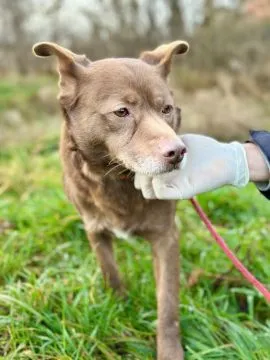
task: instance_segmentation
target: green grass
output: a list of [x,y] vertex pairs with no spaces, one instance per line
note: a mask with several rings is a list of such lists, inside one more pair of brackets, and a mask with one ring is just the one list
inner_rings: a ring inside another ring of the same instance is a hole
[[[0,287],[0,359],[57,359],[61,360],[94,359],[130,359],[146,360],[155,358],[156,304],[150,250],[146,241],[118,241],[116,248],[118,260],[129,294],[127,300],[118,300],[109,289],[104,289],[101,273],[94,255],[89,249],[80,219],[74,209],[67,201],[62,189],[60,168],[55,138],[30,147],[3,150],[0,159]],[[181,234],[181,292],[179,310],[183,341],[187,360],[223,359],[234,360],[265,360],[270,358],[270,330],[269,307],[261,296],[247,284],[212,240],[188,202],[182,201],[178,206]],[[269,286],[270,272],[270,222],[270,206],[252,185],[243,190],[223,189],[200,197],[201,203],[231,247],[237,250],[238,255],[255,275]],[[188,286],[192,278],[194,285]]]
[[[0,116],[2,111],[13,109],[17,109],[27,119],[31,118],[35,116],[40,115],[41,105],[39,100],[37,97],[37,92],[42,86],[55,85],[56,81],[56,78],[49,76],[35,76],[34,75],[27,77],[9,76],[1,78],[0,87]],[[47,109],[41,109],[44,111]]]

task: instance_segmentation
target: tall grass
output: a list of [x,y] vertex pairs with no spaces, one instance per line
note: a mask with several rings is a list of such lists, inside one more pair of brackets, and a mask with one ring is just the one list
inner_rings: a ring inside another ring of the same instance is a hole
[[[0,167],[0,359],[73,359],[127,359],[146,360],[155,358],[156,306],[150,249],[147,243],[138,239],[132,239],[128,242],[119,240],[116,245],[118,262],[129,292],[126,300],[118,300],[110,290],[104,288],[101,273],[93,253],[89,248],[80,219],[72,206],[68,203],[62,189],[60,168],[55,139],[47,139],[40,144],[1,151]],[[188,202],[179,202],[177,213],[181,235],[181,290],[179,311],[183,342],[188,360],[224,359],[233,360],[266,360],[270,358],[270,333],[269,308],[263,298],[247,284],[212,240]],[[252,185],[243,190],[224,189],[199,197],[200,202],[232,249],[236,249],[239,256],[254,274],[269,286],[270,272],[270,251],[269,230],[270,206]]]

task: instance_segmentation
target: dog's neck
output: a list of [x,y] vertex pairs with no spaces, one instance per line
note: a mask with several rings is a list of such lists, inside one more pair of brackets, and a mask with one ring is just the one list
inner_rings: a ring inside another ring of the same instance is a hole
[[[88,149],[87,154],[81,149],[75,139],[71,130],[70,124],[70,120],[67,112],[62,108],[65,124],[65,134],[69,149],[72,154],[71,158],[75,167],[79,170],[83,176],[89,179],[100,182],[104,179],[133,181],[134,175],[131,171],[114,161],[105,145],[101,144],[90,144]],[[91,153],[91,156],[87,155]]]

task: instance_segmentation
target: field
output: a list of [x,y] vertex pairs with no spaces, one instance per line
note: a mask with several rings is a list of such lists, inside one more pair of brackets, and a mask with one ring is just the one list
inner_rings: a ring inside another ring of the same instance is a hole
[[[12,108],[17,109],[28,122],[24,125],[13,123],[1,124],[1,134],[5,143],[1,148],[0,161],[0,359],[46,359],[70,360],[103,359],[146,360],[155,359],[156,303],[150,248],[143,239],[117,240],[116,245],[117,256],[124,282],[129,290],[128,299],[120,300],[108,289],[104,288],[102,277],[94,255],[90,249],[79,217],[63,193],[58,153],[58,135],[59,122],[54,118],[60,115],[50,115],[47,105],[36,95],[39,87],[54,83],[56,79],[30,79],[23,82],[10,80],[0,82],[0,115]],[[270,360],[270,316],[269,307],[260,295],[250,287],[212,240],[188,201],[183,201],[178,204],[177,214],[181,236],[181,287],[179,311],[183,342],[187,360]],[[200,202],[230,246],[260,280],[270,286],[270,222],[270,206],[252,184],[243,190],[228,188],[199,196]],[[34,121],[38,114],[40,122]]]
[[[67,201],[62,189],[56,138],[50,138],[19,148],[14,147],[1,151],[0,173],[1,183],[0,218],[1,261],[0,272],[1,285],[0,302],[0,353],[3,359],[154,359],[156,318],[154,285],[150,250],[147,243],[139,239],[127,242],[119,240],[116,247],[119,264],[129,291],[128,299],[124,301],[118,300],[109,289],[104,289],[101,273],[96,263],[94,255],[90,250],[79,218],[72,206]],[[179,202],[177,215],[180,220],[181,240],[181,298],[179,310],[184,345],[188,359],[197,360],[206,359],[269,360],[270,346],[270,332],[269,307],[259,294],[248,286],[213,242],[188,202]],[[247,189],[238,191],[228,188],[198,197],[220,232],[227,240],[231,248],[236,249],[239,256],[256,276],[269,285],[270,273],[269,259],[270,255],[269,231],[270,206],[251,184]]]

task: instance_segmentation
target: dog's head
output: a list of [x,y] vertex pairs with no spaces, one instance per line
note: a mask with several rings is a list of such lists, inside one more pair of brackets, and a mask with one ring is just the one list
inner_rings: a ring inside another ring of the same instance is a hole
[[159,47],[152,51],[148,51],[141,54],[140,59],[120,58],[110,58],[92,62],[83,55],[78,55],[56,44],[47,42],[36,44],[32,49],[37,56],[46,57],[54,54],[58,59],[60,79],[59,85],[60,89],[59,100],[61,105],[69,120],[69,128],[78,147],[86,158],[92,155],[88,153],[93,147],[93,143],[106,148],[111,156],[123,164],[127,168],[136,172],[152,175],[170,171],[179,165],[185,152],[185,146],[176,134],[179,126],[179,110],[175,106],[171,92],[168,87],[166,79],[170,71],[173,55],[186,53],[189,45],[183,41],[176,41]]

